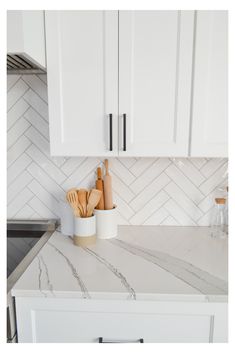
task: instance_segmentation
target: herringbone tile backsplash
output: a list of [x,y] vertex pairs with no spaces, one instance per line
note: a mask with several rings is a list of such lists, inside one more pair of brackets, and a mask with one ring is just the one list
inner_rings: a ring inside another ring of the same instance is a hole
[[[55,158],[50,157],[49,148],[49,136],[46,75],[28,75],[20,76],[10,75],[8,79],[8,97],[7,101],[8,113],[7,119],[8,131],[8,203],[7,210],[9,219],[27,219],[60,218],[59,200],[64,198],[66,190],[72,187],[90,187],[94,185],[96,168],[103,162],[97,158],[83,158],[79,157],[65,158],[61,157]],[[188,158],[183,159],[167,158],[114,158],[110,160],[111,173],[113,177],[113,189],[115,202],[118,206],[119,218],[119,224],[178,225],[209,225],[214,198],[217,194],[219,187],[227,186],[227,159]]]

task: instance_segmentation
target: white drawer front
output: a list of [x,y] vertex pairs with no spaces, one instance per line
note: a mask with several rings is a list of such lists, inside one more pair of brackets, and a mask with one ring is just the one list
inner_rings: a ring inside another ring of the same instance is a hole
[[32,320],[32,326],[34,329],[34,335],[35,342],[89,342],[98,343],[99,337],[103,337],[103,341],[125,341],[136,342],[141,338],[146,342],[209,342],[210,328],[210,315],[184,315],[137,313],[109,313],[95,312],[45,311],[41,311],[33,311]]

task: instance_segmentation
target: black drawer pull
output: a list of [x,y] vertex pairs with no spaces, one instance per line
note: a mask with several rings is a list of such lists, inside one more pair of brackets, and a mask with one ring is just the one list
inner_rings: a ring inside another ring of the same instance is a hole
[[109,339],[105,340],[102,338],[104,337],[99,337],[99,343],[144,343],[144,339],[142,338],[135,340],[107,340]]
[[126,114],[123,114],[123,151],[126,151]]
[[112,119],[112,114],[109,114],[109,133],[110,141],[109,150],[112,151],[113,149],[113,134]]

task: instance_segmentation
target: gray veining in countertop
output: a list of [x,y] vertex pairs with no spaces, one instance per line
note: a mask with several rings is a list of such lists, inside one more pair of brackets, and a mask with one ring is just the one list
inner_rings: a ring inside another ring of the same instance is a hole
[[227,301],[227,239],[214,239],[210,237],[208,227],[168,227],[146,226],[120,226],[118,237],[110,240],[97,240],[96,244],[83,248],[74,246],[72,239],[56,231],[39,253],[13,288],[12,294],[16,296],[66,297],[86,299],[110,299],[143,300],[191,300],[206,301],[210,300]]

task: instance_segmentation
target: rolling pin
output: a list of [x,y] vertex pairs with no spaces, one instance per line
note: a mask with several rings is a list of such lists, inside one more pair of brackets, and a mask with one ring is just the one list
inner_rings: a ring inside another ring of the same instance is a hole
[[104,161],[106,173],[104,177],[104,206],[105,210],[108,210],[113,209],[113,205],[112,190],[112,178],[109,173],[108,166],[108,161],[106,158],[105,161]]
[[104,189],[102,177],[102,171],[100,167],[98,167],[97,170],[97,176],[96,185],[96,189],[100,190],[102,193],[100,200],[97,206],[96,205],[96,209],[103,210],[104,210]]

